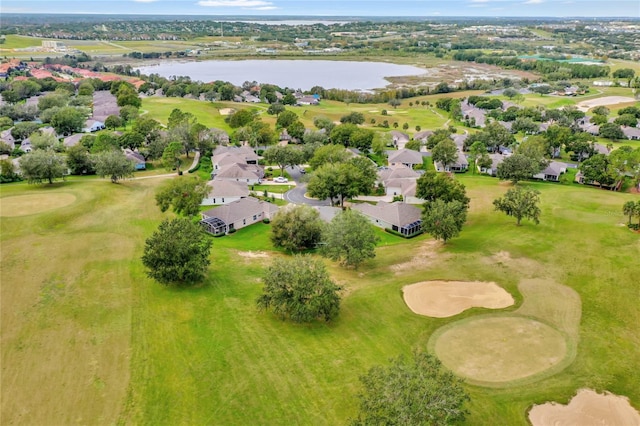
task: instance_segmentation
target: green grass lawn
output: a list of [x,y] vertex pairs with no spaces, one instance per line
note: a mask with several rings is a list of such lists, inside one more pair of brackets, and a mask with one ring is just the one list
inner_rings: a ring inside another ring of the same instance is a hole
[[144,98],[142,103],[141,110],[148,111],[145,115],[158,121],[166,125],[169,116],[174,108],[178,108],[185,112],[193,114],[198,120],[198,122],[208,127],[213,127],[222,129],[226,131],[231,130],[220,113],[218,108],[213,103],[187,99],[177,98],[159,98],[154,97],[150,98]]
[[3,419],[8,423],[40,424],[81,422],[152,424],[344,424],[357,410],[358,377],[370,367],[417,348],[426,348],[431,335],[442,326],[491,311],[475,308],[451,318],[437,319],[414,315],[403,303],[401,289],[403,285],[431,279],[495,281],[512,294],[517,304],[503,311],[515,311],[524,301],[517,287],[521,279],[547,279],[572,288],[581,297],[582,311],[576,359],[566,369],[540,381],[503,389],[466,385],[471,396],[469,425],[527,425],[526,410],[533,404],[552,400],[565,403],[581,387],[628,396],[635,407],[640,408],[638,311],[640,238],[622,225],[621,204],[637,197],[575,185],[527,183],[541,192],[541,224],[516,227],[513,219],[493,211],[491,202],[510,186],[491,178],[467,174],[456,177],[466,185],[472,202],[468,222],[460,236],[443,247],[424,235],[407,240],[377,230],[382,239],[376,258],[351,271],[326,261],[333,278],[345,288],[340,317],[332,323],[293,324],[256,309],[255,300],[262,290],[259,278],[273,257],[286,256],[269,243],[270,225],[258,224],[213,241],[210,273],[205,283],[193,289],[165,287],[146,278],[140,260],[144,244],[163,217],[152,198],[161,179],[129,181],[116,185],[98,179],[76,179],[50,186],[2,185],[1,198],[32,194],[45,199],[71,193],[74,203],[29,215],[2,218],[0,225],[2,249],[1,354],[5,368],[1,378]]
[[296,186],[294,185],[253,185],[249,188],[258,194],[262,194],[266,190],[271,193],[279,193],[281,194],[286,192]]

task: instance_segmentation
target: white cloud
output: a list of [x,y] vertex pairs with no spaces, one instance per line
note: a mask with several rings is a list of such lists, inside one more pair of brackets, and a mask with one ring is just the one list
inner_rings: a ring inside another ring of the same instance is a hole
[[262,10],[260,11],[274,10],[279,9],[278,7],[274,6],[261,6],[263,7],[258,7],[246,8],[244,9],[255,10]]
[[528,0],[523,3],[524,4],[539,4],[544,3],[544,0]]
[[134,2],[143,3],[151,3],[156,1],[158,0],[133,0]]
[[259,0],[201,0],[196,3],[201,6],[212,7],[230,7],[249,8],[268,7],[272,7],[273,3],[267,1]]
[[490,1],[488,0],[470,0],[472,4],[473,3],[487,3]]

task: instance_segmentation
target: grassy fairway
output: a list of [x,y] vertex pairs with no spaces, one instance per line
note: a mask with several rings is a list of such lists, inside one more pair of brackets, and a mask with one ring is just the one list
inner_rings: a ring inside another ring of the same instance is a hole
[[[117,186],[96,178],[42,186],[2,185],[1,243],[2,247],[1,329],[2,339],[2,422],[26,424],[112,423],[117,420],[124,405],[130,377],[132,308],[133,276],[139,267],[137,258],[145,236],[160,217],[156,208],[150,203],[154,182],[128,182]],[[28,202],[37,197],[41,203],[29,212],[21,211],[16,201]]]
[[141,109],[147,111],[148,117],[152,118],[166,125],[169,116],[174,108],[178,108],[184,112],[192,113],[198,120],[198,122],[204,124],[205,126],[219,128],[229,131],[231,130],[220,113],[218,107],[212,103],[186,99],[185,98],[144,98]]
[[162,218],[152,198],[160,179],[129,181],[117,186],[98,179],[72,181],[52,186],[3,185],[1,198],[28,195],[74,194],[74,202],[25,216],[2,216],[2,366],[2,406],[3,420],[9,424],[82,423],[207,424],[342,424],[355,413],[358,377],[370,367],[418,347],[425,348],[431,335],[440,327],[494,311],[476,307],[452,318],[436,319],[413,314],[402,301],[402,285],[427,280],[496,281],[514,295],[517,304],[504,312],[538,318],[567,334],[575,332],[575,319],[560,316],[543,284],[519,287],[521,281],[553,282],[567,286],[579,295],[582,305],[577,353],[574,362],[555,376],[509,388],[489,388],[467,385],[472,397],[469,425],[527,425],[525,412],[532,404],[553,400],[565,402],[580,388],[588,387],[628,396],[635,407],[640,408],[638,322],[640,238],[622,226],[621,204],[635,196],[573,185],[529,184],[542,192],[542,224],[516,227],[513,219],[492,211],[491,201],[509,187],[491,177],[460,176],[472,199],[468,224],[460,236],[443,247],[424,235],[407,241],[386,234],[375,259],[353,272],[328,263],[331,275],[346,288],[341,313],[336,322],[295,325],[255,309],[254,301],[261,289],[259,278],[271,257],[285,255],[270,246],[269,225],[259,224],[214,241],[211,272],[206,283],[194,289],[166,288],[146,278],[139,260],[145,240]]

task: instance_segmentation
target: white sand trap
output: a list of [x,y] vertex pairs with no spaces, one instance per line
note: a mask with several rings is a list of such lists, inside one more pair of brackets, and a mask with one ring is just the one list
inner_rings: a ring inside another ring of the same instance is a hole
[[568,405],[563,405],[552,402],[534,406],[529,413],[529,419],[533,426],[640,426],[640,413],[631,406],[627,398],[609,393],[599,394],[592,390],[586,389],[581,389]]
[[244,258],[253,259],[268,258],[269,254],[265,252],[261,251],[239,251],[236,253],[240,256]]
[[414,313],[431,317],[441,318],[453,316],[473,307],[481,307],[493,309],[505,308],[514,304],[514,300],[512,296],[494,282],[433,281],[427,281],[414,284],[403,287],[403,294],[405,302]]
[[599,106],[616,105],[616,104],[633,102],[637,101],[632,97],[614,96],[609,96],[590,100],[583,101],[577,104],[578,109],[585,112],[592,108]]
[[232,108],[223,108],[219,110],[220,115],[226,116],[232,114],[235,110]]

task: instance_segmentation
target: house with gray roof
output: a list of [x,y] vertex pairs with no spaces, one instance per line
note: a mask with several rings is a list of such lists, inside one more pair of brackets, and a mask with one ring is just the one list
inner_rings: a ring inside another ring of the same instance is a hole
[[240,200],[240,199],[248,197],[250,192],[246,183],[237,182],[228,180],[213,180],[207,182],[208,193],[201,203],[201,205],[215,205],[226,204]]
[[213,156],[224,153],[229,153],[237,155],[243,157],[246,164],[258,164],[258,156],[253,149],[247,146],[236,147],[234,146],[218,146],[212,153]]
[[421,175],[409,167],[403,164],[397,164],[390,167],[386,167],[378,171],[378,182],[384,182],[391,179],[416,179]]
[[486,167],[482,167],[478,166],[477,168],[480,173],[487,174],[494,177],[497,176],[497,169],[499,165],[504,161],[504,159],[508,157],[508,155],[504,155],[499,153],[488,154],[492,162],[490,166]]
[[229,144],[230,140],[230,138],[229,134],[225,131],[221,129],[215,128],[209,128],[208,132],[213,141],[217,143],[218,144],[225,145]]
[[64,138],[63,143],[65,147],[72,147],[78,144],[82,138],[82,137],[86,136],[83,134],[74,134],[72,135]]
[[566,173],[567,169],[567,165],[564,163],[555,161],[551,161],[545,169],[538,173],[532,176],[535,179],[541,179],[539,180],[558,182],[562,174]]
[[416,165],[423,165],[423,157],[421,153],[417,151],[408,149],[400,149],[396,151],[388,151],[388,162],[390,166],[393,166],[401,164],[406,166],[412,168]]
[[11,133],[11,129],[8,129],[1,132],[0,133],[0,142],[4,143],[9,146],[12,150],[15,148],[15,140]]
[[264,171],[261,166],[250,164],[234,163],[221,167],[220,169],[212,171],[212,178],[215,180],[227,180],[239,182],[242,182],[248,185],[259,184],[264,176]]
[[230,233],[266,219],[272,219],[275,214],[278,210],[278,206],[252,197],[247,197],[206,211],[201,214],[202,219],[200,223],[206,231],[214,235],[222,235]]
[[630,140],[640,140],[640,128],[635,127],[623,126],[621,128],[624,135]]
[[410,138],[408,134],[395,130],[394,130],[390,132],[390,133],[393,143],[398,149],[403,149],[405,146],[408,141],[409,143]]
[[421,142],[424,143],[428,140],[428,138],[434,134],[434,132],[430,130],[423,130],[425,131],[421,131],[414,134],[413,139]]
[[435,162],[436,171],[441,172],[448,172],[461,173],[466,172],[469,166],[469,162],[463,152],[458,151],[458,157],[454,163],[445,165],[440,162]]
[[137,152],[127,148],[128,149],[124,149],[125,156],[131,161],[135,164],[135,170],[146,170],[146,161],[144,157],[144,156]]
[[421,210],[415,206],[401,202],[388,203],[380,200],[375,206],[367,203],[357,204],[351,208],[364,214],[374,225],[384,229],[389,229],[400,233],[404,236],[409,237],[422,233],[421,224]]

